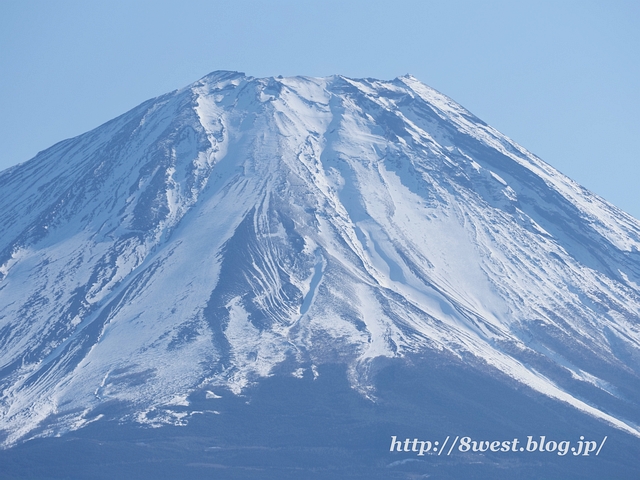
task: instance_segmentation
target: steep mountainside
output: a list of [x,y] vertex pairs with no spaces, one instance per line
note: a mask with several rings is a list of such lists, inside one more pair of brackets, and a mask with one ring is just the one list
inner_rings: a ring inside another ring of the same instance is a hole
[[107,406],[120,421],[155,425],[187,425],[196,412],[195,394],[206,394],[212,414],[223,416],[215,402],[226,393],[240,395],[271,376],[320,380],[327,366],[342,365],[349,385],[367,402],[377,403],[380,389],[375,376],[381,359],[431,358],[463,365],[514,390],[522,388],[635,436],[640,436],[640,223],[566,177],[447,98],[408,75],[389,81],[332,77],[255,78],[232,72],[214,72],[188,87],[151,100],[92,131],[54,146],[29,161],[0,173],[0,438],[6,448],[28,438],[61,434],[107,418]]

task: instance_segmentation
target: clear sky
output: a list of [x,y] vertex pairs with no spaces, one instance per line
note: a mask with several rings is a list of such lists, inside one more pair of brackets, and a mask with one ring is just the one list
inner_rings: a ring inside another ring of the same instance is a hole
[[296,75],[324,76],[333,74],[388,79],[408,73],[444,93],[564,173],[640,219],[640,153],[640,1],[540,0],[532,1],[430,0],[270,0],[183,1],[143,0],[0,0],[0,169],[22,162],[56,142],[92,129],[149,98],[185,86],[212,71],[222,69],[241,71],[253,76]]

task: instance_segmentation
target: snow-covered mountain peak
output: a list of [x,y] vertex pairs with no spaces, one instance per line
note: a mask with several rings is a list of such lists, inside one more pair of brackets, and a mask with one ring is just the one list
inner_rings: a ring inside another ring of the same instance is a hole
[[0,173],[0,390],[0,424],[7,446],[23,438],[74,429],[97,419],[105,405],[123,404],[123,418],[154,425],[184,421],[171,406],[187,406],[194,391],[226,389],[237,394],[275,372],[295,376],[316,375],[319,364],[346,364],[351,385],[374,402],[376,386],[370,368],[376,358],[406,358],[426,351],[443,353],[565,403],[637,436],[639,419],[632,398],[639,384],[640,223],[570,180],[445,96],[407,75],[392,80],[292,77],[256,78],[220,70],[189,86],[146,102],[91,132],[55,145],[24,164]]

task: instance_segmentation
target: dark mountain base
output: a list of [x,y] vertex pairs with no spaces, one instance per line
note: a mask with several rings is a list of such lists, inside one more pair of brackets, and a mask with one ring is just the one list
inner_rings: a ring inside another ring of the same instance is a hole
[[[317,379],[277,376],[267,379],[239,398],[223,391],[220,399],[205,399],[204,392],[193,397],[190,410],[217,410],[220,414],[207,413],[192,415],[186,427],[147,428],[103,420],[61,437],[34,440],[0,453],[0,479],[40,480],[83,479],[385,479],[499,479],[638,479],[640,440],[578,413],[565,406],[524,389],[510,388],[503,380],[453,363],[444,364],[435,357],[412,362],[388,361],[376,367],[377,402],[373,404],[348,387],[343,368],[325,365]],[[389,452],[393,435],[404,443],[405,438],[443,442],[446,437],[468,436],[476,440],[520,440],[525,448],[529,434],[537,442],[542,434],[553,441],[570,440],[575,447],[580,436],[600,443],[605,435],[609,436],[598,456],[531,452],[461,453],[456,447],[448,457],[446,453],[418,456],[416,452]]]

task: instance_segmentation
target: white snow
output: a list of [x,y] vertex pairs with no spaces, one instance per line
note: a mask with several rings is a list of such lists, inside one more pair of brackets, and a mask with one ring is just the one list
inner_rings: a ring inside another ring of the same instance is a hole
[[[213,401],[222,387],[238,394],[288,359],[314,362],[288,370],[302,379],[308,367],[317,379],[319,364],[338,360],[348,364],[352,386],[374,399],[368,367],[376,357],[402,357],[425,349],[446,350],[464,360],[468,354],[533,389],[636,435],[638,429],[500,348],[506,342],[519,351],[544,356],[577,380],[617,396],[617,384],[571,362],[544,344],[537,329],[559,332],[576,342],[592,362],[626,370],[622,350],[640,348],[640,267],[632,255],[640,251],[640,223],[570,180],[438,92],[407,76],[388,82],[336,77],[259,79],[222,71],[136,109],[96,130],[46,150],[36,160],[0,175],[0,225],[0,350],[0,367],[11,370],[0,381],[0,425],[10,445],[45,426],[52,413],[62,414],[47,434],[76,429],[99,419],[90,412],[105,401],[131,401],[138,421],[154,426],[189,422],[189,394],[201,387]],[[210,319],[214,294],[228,287],[215,313],[221,317]],[[238,258],[228,257],[231,239],[245,246]],[[246,218],[250,233],[237,233]],[[477,152],[492,151],[491,159]]]

